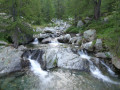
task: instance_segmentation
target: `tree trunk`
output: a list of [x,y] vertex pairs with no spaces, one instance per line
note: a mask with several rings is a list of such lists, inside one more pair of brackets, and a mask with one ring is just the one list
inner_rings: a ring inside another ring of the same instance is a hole
[[101,0],[94,0],[95,5],[94,8],[94,19],[97,20],[98,20],[100,16],[100,12]]
[[[17,36],[18,27],[16,27],[13,33],[12,39],[14,44],[13,45],[14,48],[18,48],[18,34]],[[17,18],[16,13],[17,15],[16,6],[16,1],[14,0],[12,0],[12,12],[13,22],[16,22],[16,16]]]
[[17,21],[16,20],[16,4],[14,0],[12,0],[12,12],[13,22]]
[[18,41],[18,32],[17,32],[18,30],[17,26],[13,33],[12,40],[14,44],[13,43],[13,47],[17,49],[19,44]]

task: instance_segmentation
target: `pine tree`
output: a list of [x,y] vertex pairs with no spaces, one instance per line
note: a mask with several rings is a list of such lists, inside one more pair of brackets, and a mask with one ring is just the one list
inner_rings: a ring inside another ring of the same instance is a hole
[[12,39],[12,42],[15,44],[13,45],[16,49],[17,48],[19,44],[25,44],[32,40],[32,35],[31,37],[32,33],[31,34],[32,30],[25,22],[25,20],[23,16],[24,14],[25,13],[23,8],[27,8],[26,7],[29,3],[30,0],[3,0],[5,1],[1,1],[1,5],[2,7],[1,11],[7,14],[8,15],[10,15],[10,17],[5,20],[7,22],[4,22],[6,25],[5,29],[7,33],[8,37]]

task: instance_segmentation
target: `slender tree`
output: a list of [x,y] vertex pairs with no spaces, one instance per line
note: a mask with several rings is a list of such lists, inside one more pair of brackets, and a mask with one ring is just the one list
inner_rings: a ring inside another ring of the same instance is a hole
[[94,0],[94,6],[95,4],[94,9],[94,19],[97,20],[99,19],[100,15],[100,10],[101,4],[101,0]]

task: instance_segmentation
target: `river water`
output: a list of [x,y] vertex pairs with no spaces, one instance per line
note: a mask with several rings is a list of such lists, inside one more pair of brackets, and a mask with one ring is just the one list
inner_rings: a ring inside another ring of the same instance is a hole
[[[75,70],[66,69],[62,68],[57,68],[51,69],[46,71],[42,70],[41,65],[36,61],[31,59],[31,57],[29,57],[29,60],[31,64],[30,69],[25,73],[21,72],[17,72],[4,77],[0,78],[0,90],[120,90],[120,81],[119,77],[117,77],[113,71],[103,62],[101,62],[103,66],[107,67],[106,68],[106,71],[102,71],[96,66],[93,63],[90,59],[90,56],[86,53],[82,51],[80,51],[78,52],[81,57],[86,59],[90,62],[89,63],[90,72]],[[53,45],[57,46],[59,44],[55,42],[52,42],[51,44],[53,47]],[[38,44],[38,42],[36,38],[35,41],[33,44]]]
[[[34,72],[30,72],[26,74],[20,76],[16,73],[8,76],[1,79],[0,80],[0,90],[120,90],[120,85],[107,82],[104,81],[100,79],[96,78],[91,75],[91,73],[86,72],[82,72],[74,70],[70,70],[66,69],[57,68],[55,69],[50,71],[45,73],[46,72],[41,72],[44,74],[42,75],[36,75]],[[117,80],[116,78],[112,78],[112,80]],[[48,75],[45,74],[48,73]],[[45,75],[47,76],[44,76]]]

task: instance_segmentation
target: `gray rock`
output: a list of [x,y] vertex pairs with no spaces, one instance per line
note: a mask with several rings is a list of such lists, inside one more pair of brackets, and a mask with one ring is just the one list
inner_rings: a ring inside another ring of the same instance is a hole
[[84,23],[89,23],[89,22],[91,19],[92,18],[86,17],[84,21],[86,22]]
[[70,39],[71,39],[71,35],[69,34],[64,35],[66,36],[62,36],[58,37],[58,41],[61,43],[69,43]]
[[93,57],[92,56],[90,60],[96,65],[97,65],[101,62],[99,62],[99,58]]
[[83,26],[84,24],[82,20],[79,20],[77,26],[79,28]]
[[5,13],[0,13],[0,16],[4,16],[8,14]]
[[87,70],[89,65],[88,64],[87,60],[82,59],[81,57],[76,54],[73,53],[70,48],[63,48],[60,50],[59,51],[57,54],[58,63],[58,67],[60,67],[70,69],[84,70]]
[[89,51],[93,51],[92,41],[90,42],[88,42],[84,44],[82,44],[81,49],[85,49]]
[[55,29],[52,27],[47,27],[45,28],[44,29],[45,34],[46,33],[50,33],[54,34],[55,33]]
[[4,41],[0,41],[0,44],[5,45],[9,44],[8,43]]
[[69,40],[70,40],[71,36],[70,34],[66,34],[64,37],[64,39]]
[[39,38],[38,36],[39,39],[43,38],[44,39],[50,37],[48,34],[39,34]]
[[82,35],[79,33],[75,35],[78,37],[80,37]]
[[84,32],[84,37],[86,41],[92,41],[96,39],[96,30],[93,30],[91,29]]
[[42,33],[44,31],[43,28],[37,27],[35,31],[37,32],[41,32]]
[[103,50],[102,41],[101,39],[97,39],[95,45],[95,49],[96,51],[100,51]]
[[82,37],[78,37],[76,42],[75,45],[77,45],[81,46],[82,42]]
[[111,58],[111,54],[108,52],[100,52],[94,55],[97,56],[95,57],[106,59],[107,58]]
[[77,42],[77,38],[79,37],[72,37],[69,42],[72,44],[76,43]]
[[47,39],[43,39],[41,43],[46,44],[51,43],[51,40],[53,39],[49,38],[45,38]]
[[[30,64],[29,59],[34,60],[35,60],[40,63],[41,67],[41,68],[45,70],[46,68],[46,63],[47,62],[43,61],[42,55],[43,57],[44,51],[40,49],[36,50],[26,50],[22,55],[22,60],[21,64],[22,62],[22,67],[25,68],[30,66]],[[31,57],[31,58],[30,59],[30,57]]]
[[71,49],[69,48],[64,48],[64,46],[59,47],[61,48],[50,48],[46,50],[44,55],[43,56],[43,60],[47,62],[47,64],[46,64],[48,69],[51,68],[58,66],[58,67],[70,69],[84,70],[88,69],[88,65],[89,67],[88,62],[88,61],[83,59],[78,55],[73,53]]
[[104,22],[108,22],[109,21],[109,17],[105,17],[104,20]]
[[21,51],[26,49],[28,48],[22,45],[21,44],[18,48],[18,50],[22,50]]
[[58,49],[54,48],[50,48],[46,50],[43,56],[43,61],[46,61],[46,68],[49,69],[53,68],[57,66],[57,60],[58,62],[57,55]]
[[118,69],[120,69],[120,59],[116,57],[112,57],[112,64],[114,64],[114,66]]
[[[57,41],[58,39],[58,42],[63,43],[65,43],[64,38],[64,36],[60,35],[62,36],[58,37]],[[68,42],[68,41],[67,40],[67,42]]]
[[71,43],[69,44],[73,44],[78,45],[80,44],[81,41],[82,43],[82,37],[72,37],[69,42]]
[[0,75],[9,74],[9,73],[21,70],[21,56],[23,52],[20,50],[16,49],[12,47],[1,47],[0,52]]

